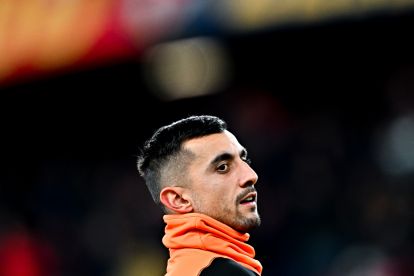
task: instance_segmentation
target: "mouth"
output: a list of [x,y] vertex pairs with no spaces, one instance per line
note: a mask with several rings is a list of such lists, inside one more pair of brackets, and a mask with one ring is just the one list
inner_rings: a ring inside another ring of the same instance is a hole
[[240,200],[239,203],[243,205],[248,205],[255,204],[256,202],[257,197],[257,193],[256,192],[252,192],[250,193],[249,193]]

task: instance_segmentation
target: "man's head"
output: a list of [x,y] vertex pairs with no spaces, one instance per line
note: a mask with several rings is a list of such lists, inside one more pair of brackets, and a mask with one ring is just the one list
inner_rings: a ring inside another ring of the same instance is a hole
[[154,134],[145,144],[138,159],[138,170],[145,180],[155,202],[161,205],[166,213],[180,214],[194,212],[206,214],[240,231],[244,232],[260,224],[256,203],[257,196],[254,186],[257,180],[257,175],[249,165],[246,149],[240,145],[235,136],[227,130],[227,124],[218,117],[204,115],[202,116],[191,116],[160,128]]

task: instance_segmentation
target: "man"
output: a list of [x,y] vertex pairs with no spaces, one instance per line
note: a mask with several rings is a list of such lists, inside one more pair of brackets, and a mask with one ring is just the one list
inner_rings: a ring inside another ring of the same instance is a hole
[[254,259],[255,253],[254,248],[246,243],[249,238],[248,231],[260,225],[260,219],[257,209],[257,194],[254,186],[259,178],[254,170],[250,167],[246,149],[241,145],[233,134],[227,130],[226,122],[217,117],[205,115],[188,117],[159,128],[145,144],[138,159],[138,169],[146,184],[154,200],[164,210],[165,234],[162,240],[164,245],[169,249],[170,255],[168,262],[166,276],[216,275],[259,275],[263,272],[260,262]]

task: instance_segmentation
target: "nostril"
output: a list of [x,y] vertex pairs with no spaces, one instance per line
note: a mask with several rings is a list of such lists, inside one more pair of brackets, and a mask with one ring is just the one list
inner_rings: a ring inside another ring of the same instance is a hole
[[243,183],[245,184],[241,185],[244,187],[252,186],[256,184],[256,180],[249,180]]

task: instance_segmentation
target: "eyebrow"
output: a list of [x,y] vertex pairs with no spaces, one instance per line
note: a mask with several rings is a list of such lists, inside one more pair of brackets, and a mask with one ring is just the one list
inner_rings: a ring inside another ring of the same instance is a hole
[[[213,166],[217,165],[219,162],[227,160],[231,160],[235,158],[234,155],[227,152],[225,152],[223,153],[218,155],[209,163]],[[246,158],[247,156],[247,151],[244,147],[240,152],[239,156],[243,158]]]

